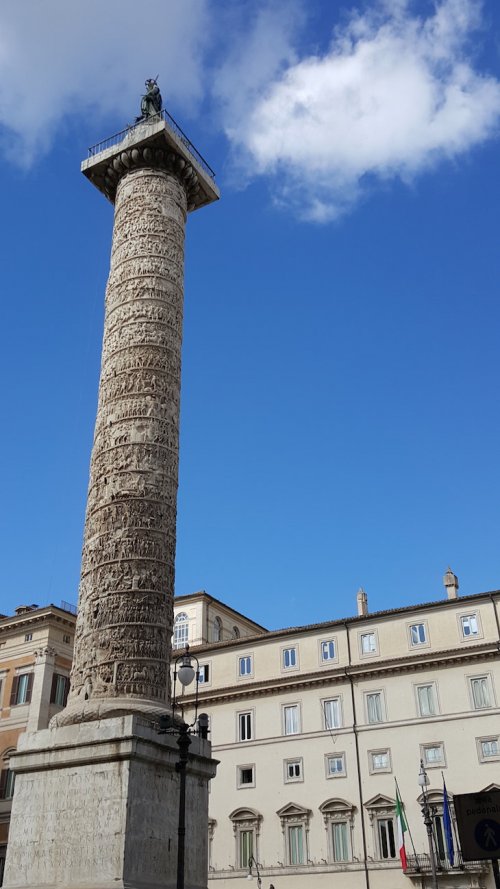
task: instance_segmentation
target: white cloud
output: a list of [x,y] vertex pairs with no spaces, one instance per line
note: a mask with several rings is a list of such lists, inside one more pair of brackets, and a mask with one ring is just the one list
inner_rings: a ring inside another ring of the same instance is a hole
[[240,89],[237,101],[229,103],[225,129],[245,175],[269,175],[276,202],[292,208],[305,218],[322,222],[334,218],[350,208],[373,180],[397,177],[407,181],[444,158],[453,158],[493,135],[500,118],[500,82],[475,70],[468,52],[469,37],[480,21],[480,9],[475,0],[443,0],[430,18],[423,20],[412,15],[407,0],[387,0],[369,13],[352,15],[347,25],[336,30],[327,53],[289,62],[293,51],[284,44],[277,55],[276,73],[271,83],[260,91]]
[[186,111],[192,110],[203,94],[203,73],[206,49],[212,35],[208,11],[209,0],[150,0],[142,6],[133,0],[87,0],[83,3],[72,0],[2,0],[0,7],[0,135],[2,148],[9,157],[22,164],[30,164],[37,154],[46,150],[65,116],[86,112],[100,118],[108,116],[113,127],[127,124],[138,110],[140,93],[146,77],[159,75],[164,97],[170,97],[169,106],[181,102]]

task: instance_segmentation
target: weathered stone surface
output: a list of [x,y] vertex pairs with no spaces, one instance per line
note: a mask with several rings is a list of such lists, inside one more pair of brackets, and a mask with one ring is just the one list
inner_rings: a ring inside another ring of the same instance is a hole
[[115,214],[110,272],[106,293],[106,308],[98,407],[90,472],[81,574],[80,597],[68,707],[55,719],[59,725],[135,710],[151,713],[168,707],[168,679],[174,578],[176,503],[177,493],[183,291],[184,235],[188,196],[183,178],[162,168],[138,166],[117,176]]
[[[122,889],[174,889],[176,883],[179,776],[174,767],[179,757],[175,737],[161,735],[135,715],[97,722],[64,726],[21,736],[18,751],[12,758],[16,774],[16,791],[13,803],[5,882],[9,889],[36,889],[57,885],[60,889],[107,889],[112,886]],[[193,737],[186,776],[186,815],[188,850],[186,857],[186,889],[203,889],[207,884],[207,830],[208,780],[215,775],[215,762],[210,760],[210,743]]]

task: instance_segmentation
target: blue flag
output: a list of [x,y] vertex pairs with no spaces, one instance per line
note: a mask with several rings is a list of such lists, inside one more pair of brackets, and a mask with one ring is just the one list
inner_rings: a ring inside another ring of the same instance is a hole
[[454,848],[452,828],[450,810],[448,798],[445,781],[443,776],[443,825],[449,861],[452,866],[454,866]]

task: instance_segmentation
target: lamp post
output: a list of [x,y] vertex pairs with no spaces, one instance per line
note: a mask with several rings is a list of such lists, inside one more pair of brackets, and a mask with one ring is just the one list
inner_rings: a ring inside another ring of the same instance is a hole
[[[198,734],[203,740],[208,738],[209,716],[203,712],[198,716],[198,701],[199,663],[197,658],[189,653],[189,646],[186,644],[186,652],[175,658],[174,663],[172,705],[172,713],[160,717],[160,724],[159,733],[176,735],[179,749],[179,759],[175,766],[179,776],[178,850],[177,863],[177,889],[184,889],[185,879],[185,842],[186,778],[186,772],[192,735]],[[177,680],[184,689],[192,683],[196,678],[194,721],[189,724],[184,721],[183,711],[181,721],[175,720],[175,710],[178,705],[177,692]],[[193,665],[193,659],[196,663],[196,669]]]
[[258,889],[261,889],[262,883],[258,863],[254,857],[250,855],[248,862],[249,871],[247,876],[247,880],[253,880],[252,866],[254,866],[256,870],[257,880],[257,885]]
[[418,782],[422,790],[423,799],[422,806],[422,814],[428,837],[429,852],[431,868],[432,880],[433,889],[438,889],[437,875],[434,848],[432,815],[426,793],[426,788],[429,784],[429,779],[425,770],[423,760],[420,760],[420,771],[418,777]]

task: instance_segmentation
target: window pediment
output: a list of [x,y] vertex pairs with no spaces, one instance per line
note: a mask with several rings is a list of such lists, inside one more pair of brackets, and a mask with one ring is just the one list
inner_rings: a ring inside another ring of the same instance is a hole
[[394,814],[395,808],[395,800],[383,794],[378,794],[373,797],[364,804],[365,807],[368,811],[370,820],[378,816],[390,816]]
[[289,803],[276,812],[281,819],[298,818],[302,819],[310,817],[311,810],[294,803]]
[[229,816],[230,820],[234,822],[251,821],[255,822],[262,819],[262,815],[258,812],[250,808],[236,808]]

